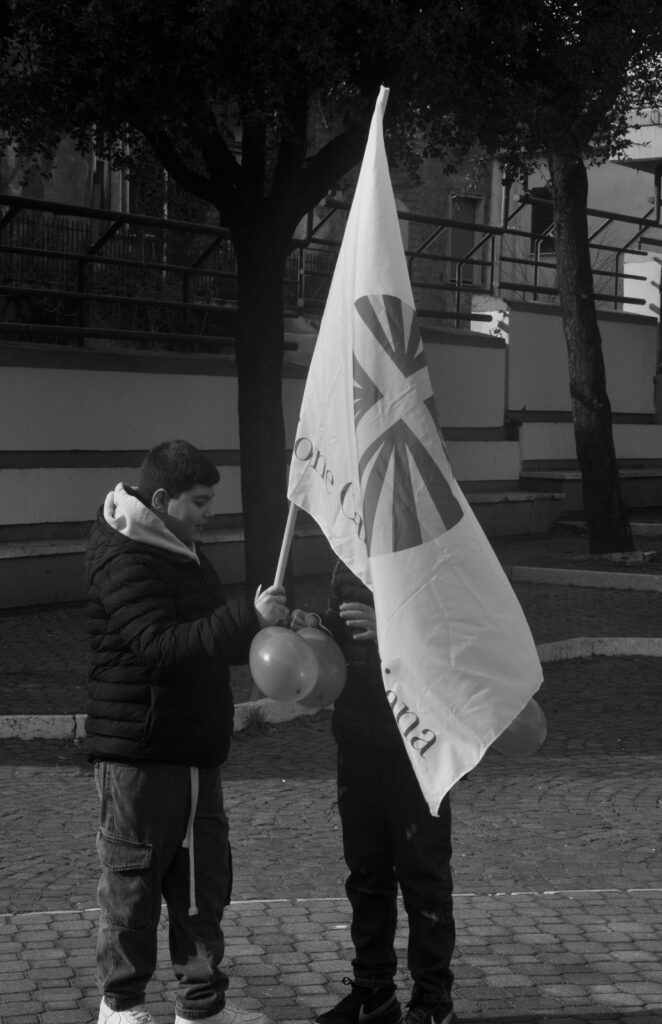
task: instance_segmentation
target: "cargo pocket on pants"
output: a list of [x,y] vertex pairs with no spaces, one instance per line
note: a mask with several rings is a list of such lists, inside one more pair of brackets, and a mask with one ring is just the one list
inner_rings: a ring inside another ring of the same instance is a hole
[[128,928],[143,928],[149,924],[152,916],[154,876],[152,870],[152,845],[114,836],[100,829],[97,835],[97,849],[102,868],[102,875],[99,887],[99,899],[110,921],[117,926]]

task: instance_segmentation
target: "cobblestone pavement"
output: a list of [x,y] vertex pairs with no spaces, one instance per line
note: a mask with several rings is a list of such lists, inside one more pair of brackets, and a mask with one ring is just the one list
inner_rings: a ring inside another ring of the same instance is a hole
[[[0,613],[0,715],[33,714],[76,714],[85,711],[88,659],[87,614],[83,605]],[[516,581],[513,585],[537,643],[582,636],[656,637],[662,635],[662,592],[551,585]],[[296,604],[312,610],[322,610],[326,604],[328,576],[316,576],[296,581]],[[502,551],[503,558],[519,556],[520,564],[567,566],[577,564],[570,559],[539,552],[537,560],[531,542],[523,541],[514,549]],[[251,684],[247,667],[233,669],[233,688],[236,703],[249,699]],[[239,592],[237,588],[228,588],[229,599]],[[566,542],[562,550],[577,549]],[[644,572],[644,565],[635,566],[637,572]],[[657,564],[658,573],[662,577],[662,564]]]
[[[587,657],[547,664],[539,700],[548,718],[548,740],[539,752],[528,758],[505,758],[492,751],[453,792],[457,940],[455,997],[461,1020],[497,1024],[653,1024],[662,1023],[662,782],[660,661],[654,657]],[[329,713],[237,734],[224,777],[231,826],[235,873],[233,900],[226,915],[227,965],[231,978],[230,997],[245,1007],[263,1007],[278,1021],[305,1022],[345,992],[341,979],[350,972],[351,948],[340,835],[335,798],[335,752],[329,729]],[[75,746],[57,741],[0,741],[0,1019],[3,1024],[51,1024],[95,1021],[98,1001],[94,978],[96,911],[96,795],[90,769]],[[538,642],[580,635],[659,636],[660,607],[658,594],[523,584],[516,587]],[[85,613],[74,609],[2,616],[2,672],[23,665],[25,685],[2,687],[32,700],[62,688],[62,675],[81,672]],[[149,1005],[160,1024],[173,1020],[172,988],[163,919],[159,969],[149,991]],[[405,920],[402,913],[398,933],[400,995],[407,999]],[[322,580],[301,596],[301,602],[320,599]],[[44,671],[31,692],[38,666]]]

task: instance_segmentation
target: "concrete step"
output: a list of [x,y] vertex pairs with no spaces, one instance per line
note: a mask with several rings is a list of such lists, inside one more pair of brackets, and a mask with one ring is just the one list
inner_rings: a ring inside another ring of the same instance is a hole
[[[0,609],[83,601],[88,597],[84,574],[84,556],[87,540],[79,539],[8,541],[0,543]],[[203,541],[205,553],[226,584],[238,583],[243,580],[244,564],[244,535],[242,529],[223,529],[207,532]],[[335,560],[326,540],[315,526],[302,525],[296,529],[292,549],[295,576],[330,572]]]
[[[583,511],[582,481],[579,469],[560,468],[556,469],[523,470],[520,474],[521,483],[527,490],[545,492],[552,490],[563,494],[560,513]],[[626,507],[631,509],[662,506],[662,466],[638,467],[619,467],[619,478]]]
[[[518,430],[521,449],[522,468],[540,469],[554,468],[554,464],[569,462],[577,468],[577,451],[573,424],[569,421],[545,421],[526,421],[519,424]],[[624,466],[637,464],[645,456],[650,460],[662,455],[662,422],[625,422],[615,419],[611,427],[617,461]]]
[[467,493],[467,499],[488,538],[496,537],[546,534],[560,513],[563,494],[551,489],[547,491],[521,490],[514,488],[509,490],[475,492]]
[[487,438],[478,440],[452,437],[445,439],[449,459],[455,478],[463,488],[468,481],[484,481],[487,489],[491,489],[490,481],[513,481],[517,479],[521,467],[519,443],[517,439]]
[[[85,539],[10,541],[0,543],[0,609],[56,604],[86,600],[87,595],[84,574]],[[562,493],[513,490],[470,492],[467,498],[488,537],[546,533],[559,515]],[[294,576],[300,577],[331,572],[335,557],[326,539],[315,524],[303,523],[296,528],[292,549]],[[225,583],[237,583],[243,580],[244,554],[244,537],[242,528],[208,531],[204,541],[205,552]]]

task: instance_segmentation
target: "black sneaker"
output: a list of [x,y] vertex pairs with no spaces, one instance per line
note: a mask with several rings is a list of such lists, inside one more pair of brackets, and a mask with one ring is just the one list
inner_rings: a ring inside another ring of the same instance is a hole
[[395,986],[391,984],[377,988],[361,985],[346,977],[343,982],[352,986],[352,991],[329,1010],[318,1015],[315,1019],[316,1024],[399,1024],[401,1017],[400,1006],[395,994]]
[[446,1004],[441,1004],[409,1003],[402,1018],[402,1024],[460,1024],[455,1014],[452,1005]]

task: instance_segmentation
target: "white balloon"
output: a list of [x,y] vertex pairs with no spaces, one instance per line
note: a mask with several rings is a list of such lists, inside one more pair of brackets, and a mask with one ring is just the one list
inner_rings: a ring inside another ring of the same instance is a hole
[[544,742],[547,734],[547,725],[546,718],[542,709],[536,701],[531,699],[523,710],[491,745],[500,753],[506,756],[515,756],[530,755],[539,749]]
[[311,692],[319,676],[319,666],[317,658],[311,647],[294,632],[287,628],[274,626],[264,628],[257,633],[252,642],[249,654],[249,665],[254,681],[264,695],[281,702],[286,702],[299,700]]
[[346,663],[344,655],[341,649],[331,636],[322,630],[307,627],[298,631],[298,635],[307,643],[316,655],[319,666],[318,678],[312,690],[305,696],[299,699],[299,703],[309,707],[321,708],[326,707],[335,701],[344,688],[346,680]]

